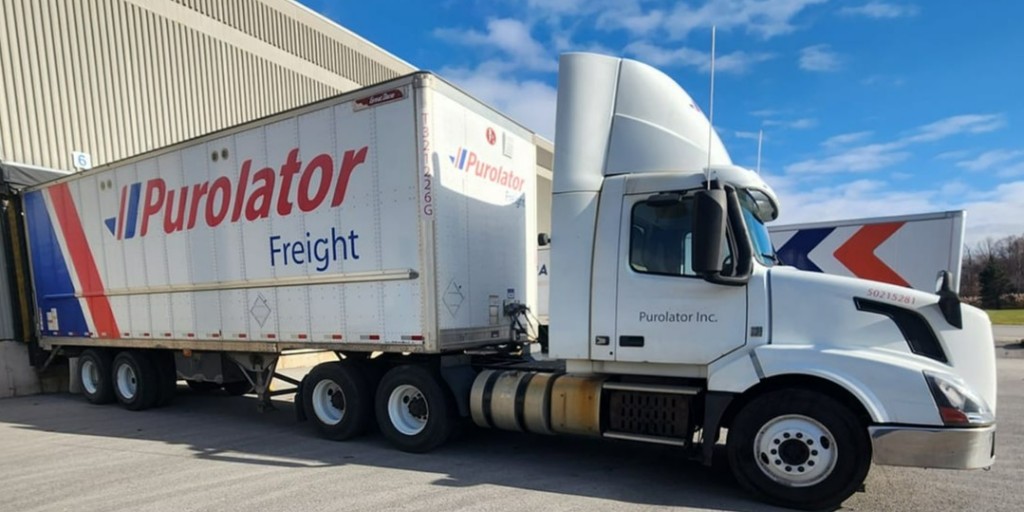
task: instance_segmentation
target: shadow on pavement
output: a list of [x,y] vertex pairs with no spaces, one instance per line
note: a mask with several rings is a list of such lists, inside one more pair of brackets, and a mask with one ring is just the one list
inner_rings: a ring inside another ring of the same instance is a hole
[[151,441],[162,444],[144,446],[147,451],[168,451],[180,456],[179,447],[184,446],[197,458],[244,464],[303,469],[354,465],[443,474],[432,485],[459,488],[483,485],[493,485],[655,506],[675,506],[761,512],[771,508],[746,496],[724,466],[724,452],[713,469],[688,460],[680,450],[662,446],[566,437],[550,437],[477,429],[469,425],[461,436],[433,453],[420,455],[404,453],[391,448],[377,432],[349,442],[334,442],[318,438],[311,425],[296,423],[292,402],[275,401],[277,410],[258,414],[254,397],[230,397],[219,394],[201,395],[181,387],[174,403],[168,407],[133,413],[115,405],[95,406],[74,395],[47,395],[4,400],[0,412],[0,422],[19,428],[66,434]]

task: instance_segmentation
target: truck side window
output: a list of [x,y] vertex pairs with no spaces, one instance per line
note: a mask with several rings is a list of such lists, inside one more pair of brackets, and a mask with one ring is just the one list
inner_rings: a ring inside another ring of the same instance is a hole
[[[648,202],[639,202],[632,208],[631,221],[629,260],[631,268],[638,272],[676,276],[697,276],[692,269],[691,259],[692,249],[693,206],[691,198],[684,198],[680,202],[667,205],[654,205]],[[726,261],[731,263],[731,255],[727,243],[724,253]]]

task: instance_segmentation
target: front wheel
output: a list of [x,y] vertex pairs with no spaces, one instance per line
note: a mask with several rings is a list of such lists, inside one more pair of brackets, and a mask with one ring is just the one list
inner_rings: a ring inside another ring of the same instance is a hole
[[424,367],[412,365],[394,367],[384,375],[377,390],[375,402],[376,416],[382,434],[395,446],[401,450],[416,453],[428,452],[441,445],[451,436],[456,423],[455,408],[438,375]]
[[771,392],[756,398],[741,409],[734,419],[729,430],[727,447],[731,470],[740,484],[772,503],[792,508],[811,510],[835,508],[860,488],[868,472],[872,455],[866,427],[850,409],[827,395],[809,391],[791,389]]

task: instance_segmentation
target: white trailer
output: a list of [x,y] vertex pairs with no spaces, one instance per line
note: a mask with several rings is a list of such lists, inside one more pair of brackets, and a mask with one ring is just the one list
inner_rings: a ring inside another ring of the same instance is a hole
[[949,274],[953,290],[959,290],[966,212],[962,210],[918,214],[852,219],[785,225],[770,225],[769,230],[772,242],[782,263],[806,270],[873,280],[930,292],[935,290],[937,274],[944,271]]
[[536,306],[537,246],[533,205],[533,151],[528,132],[430,74],[418,74],[31,189],[24,200],[42,347],[79,355],[83,391],[95,403],[116,399],[131,409],[148,408],[172,397],[177,377],[266,397],[276,355],[286,347],[320,347],[338,352],[340,361],[317,365],[298,385],[297,411],[330,439],[349,439],[366,431],[373,416],[385,437],[402,450],[424,452],[443,444],[462,417],[486,428],[588,436],[678,446],[695,459],[711,465],[722,429],[728,430],[725,452],[738,482],[769,502],[807,509],[835,507],[861,487],[871,463],[954,469],[988,468],[994,460],[996,389],[994,347],[987,315],[961,302],[948,284],[937,295],[888,284],[777,267],[766,224],[777,216],[779,200],[758,174],[736,166],[688,94],[661,72],[632,60],[572,53],[560,60],[550,259],[549,359],[538,360],[523,346],[529,307]]

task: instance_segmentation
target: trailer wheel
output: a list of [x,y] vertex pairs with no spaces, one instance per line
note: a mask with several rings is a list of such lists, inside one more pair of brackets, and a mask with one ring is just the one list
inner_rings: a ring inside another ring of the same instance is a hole
[[78,376],[83,394],[90,403],[97,404],[105,404],[113,402],[115,398],[111,379],[112,373],[112,357],[108,351],[94,349],[87,349],[80,354],[79,361]]
[[376,394],[376,417],[382,433],[394,445],[401,450],[416,453],[429,452],[447,441],[454,429],[456,408],[442,384],[440,376],[421,366],[405,365],[396,367],[385,374],[381,381]]
[[871,459],[871,447],[865,426],[850,409],[829,396],[811,391],[789,389],[772,392],[758,397],[741,409],[732,422],[728,435],[727,450],[732,472],[741,485],[770,502],[786,507],[810,510],[835,508],[860,488],[869,470]]
[[114,359],[112,367],[113,386],[116,399],[128,410],[141,410],[155,406],[159,393],[159,381],[156,366],[149,356],[143,352],[135,350],[119,352]]
[[371,407],[372,391],[359,367],[341,361],[317,364],[304,380],[302,402],[307,416],[311,418],[322,436],[334,440],[346,440],[364,433],[368,427],[372,412]]

